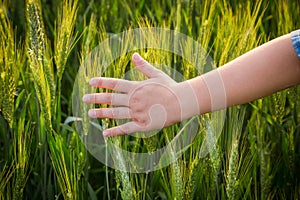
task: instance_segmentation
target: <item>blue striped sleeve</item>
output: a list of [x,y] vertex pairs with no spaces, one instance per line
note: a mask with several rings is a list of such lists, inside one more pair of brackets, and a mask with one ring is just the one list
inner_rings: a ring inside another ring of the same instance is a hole
[[300,29],[292,32],[291,31],[291,36],[293,45],[297,54],[300,60]]

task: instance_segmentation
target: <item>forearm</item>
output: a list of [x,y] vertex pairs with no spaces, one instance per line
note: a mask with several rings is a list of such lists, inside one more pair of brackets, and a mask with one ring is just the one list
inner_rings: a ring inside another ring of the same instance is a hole
[[[290,35],[288,34],[271,41],[241,56],[221,67],[207,74],[195,78],[188,81],[195,91],[199,104],[201,113],[205,113],[214,110],[222,108],[226,106],[231,106],[248,102],[271,94],[275,92],[295,85],[300,83],[300,61],[296,54],[292,44]],[[215,94],[210,94],[215,90],[221,90],[225,90],[218,96]],[[226,105],[218,99],[223,98],[222,95],[225,95]],[[213,78],[207,78],[208,76],[216,78],[215,84],[211,81],[205,81],[210,80]],[[211,98],[207,98],[208,95]]]

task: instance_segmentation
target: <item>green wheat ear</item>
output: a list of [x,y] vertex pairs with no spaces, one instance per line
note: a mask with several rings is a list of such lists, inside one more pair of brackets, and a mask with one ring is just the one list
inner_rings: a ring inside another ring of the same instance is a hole
[[58,80],[59,82],[62,78],[63,74],[67,60],[68,57],[71,51],[76,43],[76,34],[73,38],[78,8],[78,0],[66,0],[62,2],[62,6],[59,7],[55,33],[55,39],[54,46],[55,54],[54,56],[57,68],[57,74]]
[[14,100],[16,92],[17,87],[17,83],[19,76],[19,70],[18,68],[24,60],[22,55],[21,48],[16,49],[16,43],[13,30],[7,16],[6,11],[4,7],[0,7],[0,67],[0,111],[3,115],[3,117],[7,120],[11,129],[13,122],[14,104]]
[[42,115],[46,124],[46,128],[51,132],[52,128],[51,117],[51,111],[54,106],[55,92],[55,88],[53,68],[51,60],[51,55],[49,45],[50,47],[49,43],[46,39],[44,27],[43,22],[41,16],[41,6],[39,1],[28,0],[26,4],[27,10],[27,19],[29,26],[29,53],[30,67],[31,73],[33,80],[36,93],[40,106]]
[[228,199],[236,199],[237,197],[236,192],[237,194],[238,182],[237,178],[238,170],[238,162],[239,158],[238,147],[238,140],[234,140],[233,143],[231,152],[229,160],[227,175],[226,180],[227,184],[226,187],[226,191]]

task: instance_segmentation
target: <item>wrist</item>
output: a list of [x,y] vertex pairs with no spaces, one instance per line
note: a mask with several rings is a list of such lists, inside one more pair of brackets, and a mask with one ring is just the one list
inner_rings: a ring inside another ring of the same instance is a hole
[[201,114],[208,112],[209,112],[209,107],[210,103],[208,98],[206,94],[208,93],[206,88],[202,86],[204,86],[202,78],[198,77],[197,78],[178,83],[178,85],[176,89],[176,95],[178,95],[179,103],[180,101],[181,115],[181,120],[185,119]]
[[207,83],[206,85],[204,78],[203,80],[203,76],[200,76],[196,77],[187,81],[186,81],[189,86],[192,90],[196,99],[196,103],[198,104],[198,115],[200,114],[204,114],[212,111],[211,104],[211,100],[208,88],[207,87]]

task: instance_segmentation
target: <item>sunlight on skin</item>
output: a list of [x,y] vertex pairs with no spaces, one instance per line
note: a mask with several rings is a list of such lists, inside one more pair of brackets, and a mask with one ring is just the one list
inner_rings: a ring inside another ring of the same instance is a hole
[[140,82],[109,78],[92,78],[90,81],[90,86],[110,89],[121,93],[114,94],[110,93],[88,94],[83,96],[83,102],[91,104],[107,104],[118,107],[110,108],[90,109],[89,116],[93,118],[130,119],[133,121],[102,131],[105,136],[113,136],[137,132],[142,132],[156,130],[174,124],[192,116],[209,112],[230,106],[245,103],[300,83],[300,62],[294,50],[289,34],[273,40],[245,54],[217,69],[192,79],[179,83],[176,82],[163,72],[157,69],[142,58],[139,54],[135,53],[132,58],[135,67],[149,79]]

